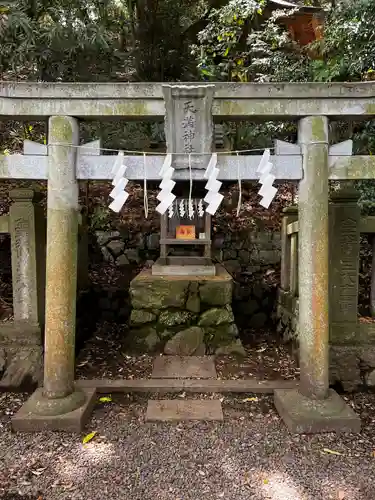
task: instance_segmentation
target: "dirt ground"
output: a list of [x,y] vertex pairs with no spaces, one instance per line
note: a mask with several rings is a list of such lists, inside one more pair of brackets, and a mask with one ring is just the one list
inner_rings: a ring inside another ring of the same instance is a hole
[[[152,500],[294,500],[374,500],[375,494],[375,395],[359,394],[346,400],[362,417],[363,429],[360,435],[334,435],[296,436],[290,435],[276,413],[270,396],[261,396],[245,401],[249,395],[221,397],[224,411],[224,423],[148,424],[144,419],[148,396],[123,395],[105,404],[99,401],[85,432],[81,436],[60,433],[12,434],[10,428],[10,417],[25,400],[26,395],[2,394],[0,398],[0,500],[97,500],[101,499]],[[87,444],[82,444],[83,437],[92,431],[97,433]]]
[[[78,378],[148,378],[151,374],[153,357],[149,355],[135,356],[129,355],[124,344],[126,336],[126,326],[118,325],[111,323],[100,323],[97,330],[81,349],[77,359],[76,372]],[[233,356],[224,356],[216,359],[216,367],[218,378],[227,379],[254,378],[261,380],[270,380],[279,378],[288,380],[298,378],[299,374],[299,369],[288,347],[284,345],[277,339],[272,331],[262,330],[241,332],[247,355],[244,359]]]

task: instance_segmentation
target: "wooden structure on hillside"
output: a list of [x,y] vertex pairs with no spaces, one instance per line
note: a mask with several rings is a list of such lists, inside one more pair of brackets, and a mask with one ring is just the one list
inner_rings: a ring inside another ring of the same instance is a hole
[[287,10],[291,12],[279,18],[280,23],[286,27],[290,34],[292,39],[301,46],[305,46],[317,40],[321,40],[323,37],[323,32],[325,13],[322,8],[313,6],[301,6],[295,3],[284,0],[272,0],[270,3],[272,11],[279,10]]

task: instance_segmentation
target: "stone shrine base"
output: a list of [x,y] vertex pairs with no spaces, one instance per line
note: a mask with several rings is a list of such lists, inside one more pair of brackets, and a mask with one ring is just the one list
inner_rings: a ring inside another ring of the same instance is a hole
[[129,341],[129,347],[134,350],[142,352],[157,352],[164,351],[165,354],[187,356],[195,355],[200,356],[207,354],[245,354],[244,350],[238,335],[231,306],[232,298],[232,278],[222,266],[216,265],[216,276],[153,276],[151,269],[144,269],[133,279],[130,285],[130,293],[132,310],[130,320],[131,329]]
[[327,398],[323,400],[315,400],[304,397],[297,389],[293,390],[276,389],[274,393],[274,401],[276,409],[291,433],[306,434],[329,432],[345,433],[356,432],[360,432],[361,422],[359,417],[354,412],[334,390],[330,389]]
[[[72,394],[66,398],[51,400],[46,399],[43,395],[43,388],[38,388],[15,415],[12,419],[12,427],[14,431],[22,432],[63,431],[77,433],[82,431],[87,421],[90,417],[93,409],[96,403],[96,392],[95,388],[79,388]],[[72,407],[73,411],[69,411]]]

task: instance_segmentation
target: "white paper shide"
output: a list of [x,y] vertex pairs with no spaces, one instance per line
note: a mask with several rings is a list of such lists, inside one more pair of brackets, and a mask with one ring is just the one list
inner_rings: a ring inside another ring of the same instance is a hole
[[273,185],[276,179],[274,175],[271,173],[273,166],[272,162],[270,162],[270,150],[267,148],[264,152],[256,172],[261,175],[260,176],[259,182],[262,186],[258,193],[262,198],[259,204],[265,208],[268,208],[277,193],[277,189]]
[[113,200],[109,206],[112,211],[119,213],[127,200],[129,196],[129,193],[125,191],[125,189],[128,183],[128,179],[124,176],[127,168],[124,162],[124,152],[120,150],[112,168],[113,179],[112,184],[113,188],[109,196]]
[[204,200],[208,205],[205,211],[211,215],[214,215],[218,209],[224,197],[219,192],[223,182],[218,181],[217,179],[220,169],[216,168],[217,162],[217,154],[213,153],[210,160],[204,175],[204,179],[208,179],[205,188],[208,191],[204,199]]
[[[159,173],[162,179],[162,180],[159,186],[161,190],[157,195],[157,199],[160,203],[156,206],[156,211],[162,215],[166,213],[166,212],[173,203],[176,198],[172,191],[176,184],[172,179],[174,168],[170,165],[172,165],[172,155],[167,154],[164,161],[163,165]],[[173,214],[173,207],[168,215]]]

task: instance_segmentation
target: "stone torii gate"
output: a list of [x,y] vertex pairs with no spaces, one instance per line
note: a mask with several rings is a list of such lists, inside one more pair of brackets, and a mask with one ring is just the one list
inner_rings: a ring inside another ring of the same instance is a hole
[[[176,179],[189,179],[186,168],[186,153],[197,152],[207,153],[194,156],[193,179],[200,179],[211,148],[206,141],[212,134],[211,116],[216,120],[289,119],[299,119],[298,145],[277,144],[276,156],[272,159],[276,179],[299,179],[299,315],[301,380],[299,390],[275,390],[275,405],[291,430],[298,432],[315,432],[333,430],[359,430],[359,419],[337,394],[328,388],[328,356],[329,334],[328,307],[328,179],[343,180],[375,177],[375,157],[346,156],[347,145],[338,145],[329,150],[328,118],[371,118],[375,113],[375,84],[370,82],[357,84],[231,84],[167,86],[160,84],[54,84],[0,83],[0,116],[11,119],[49,119],[48,148],[26,145],[26,154],[0,157],[0,178],[48,179],[48,193],[44,385],[33,394],[13,419],[14,430],[68,429],[73,431],[80,430],[95,401],[95,390],[79,388],[74,382],[74,348],[77,259],[78,193],[77,179],[110,179],[114,157],[77,153],[79,143],[78,120],[88,118],[117,118],[163,120],[165,115],[168,152],[184,152],[181,157],[175,156]],[[219,155],[220,180],[237,179],[238,160],[242,179],[257,179],[256,168],[261,157]],[[126,158],[127,176],[130,180],[143,178],[143,163],[137,155]],[[195,130],[200,129],[202,134],[180,133],[190,127],[183,120],[192,102],[197,105]],[[165,156],[152,155],[147,163],[147,178],[156,180]]]

